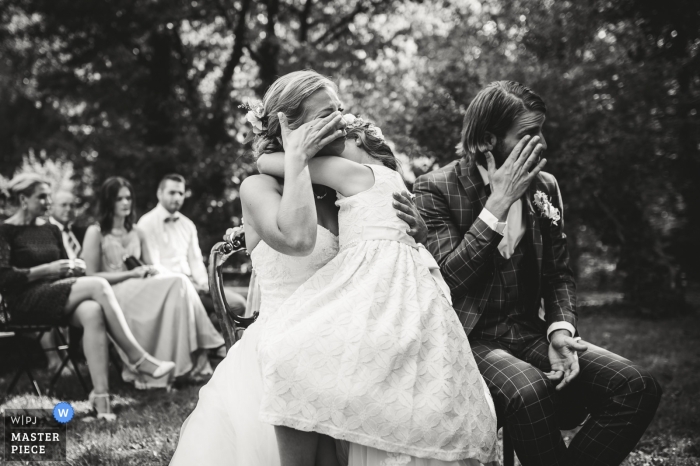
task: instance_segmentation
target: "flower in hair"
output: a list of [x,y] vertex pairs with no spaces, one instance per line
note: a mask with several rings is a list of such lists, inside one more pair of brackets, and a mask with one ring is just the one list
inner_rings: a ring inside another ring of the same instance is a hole
[[347,113],[343,115],[342,118],[346,124],[347,127],[349,127],[354,124],[354,122],[358,119],[353,114]]
[[554,225],[558,225],[557,224],[561,217],[559,209],[553,206],[548,197],[544,192],[538,190],[534,195],[534,203],[540,211],[541,216],[550,219]]
[[366,121],[353,115],[348,113],[343,115],[343,119],[346,124],[346,130],[351,130],[357,128],[362,129],[366,133],[385,142],[384,136],[380,128],[374,124],[368,121]]
[[239,107],[248,110],[246,114],[246,120],[252,125],[254,134],[260,134],[267,129],[267,117],[264,113],[264,104],[260,101],[252,101],[254,102],[240,105]]
[[367,127],[366,132],[383,141],[384,141],[384,137],[382,132],[380,128],[373,124],[371,124]]

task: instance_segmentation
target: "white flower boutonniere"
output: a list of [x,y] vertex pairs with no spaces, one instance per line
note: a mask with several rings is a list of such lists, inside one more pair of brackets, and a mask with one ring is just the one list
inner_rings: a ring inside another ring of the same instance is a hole
[[561,218],[560,212],[558,208],[554,207],[546,194],[538,190],[534,195],[534,203],[540,211],[541,216],[550,219],[555,226],[557,223]]

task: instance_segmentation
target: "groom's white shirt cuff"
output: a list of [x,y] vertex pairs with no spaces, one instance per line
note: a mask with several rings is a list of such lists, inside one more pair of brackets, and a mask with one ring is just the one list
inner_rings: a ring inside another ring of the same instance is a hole
[[[574,326],[568,322],[560,321],[561,322],[556,322],[550,325],[547,330],[547,338],[551,343],[551,335],[554,331],[562,329],[569,331],[572,337],[577,333]],[[580,340],[580,337],[575,337],[576,341]]]
[[[485,208],[480,212],[479,217],[490,229],[503,236],[508,222],[499,222],[497,218]],[[568,322],[560,321],[561,322],[556,322],[550,325],[547,330],[547,337],[548,341],[551,341],[551,336],[552,332],[562,329],[569,331],[572,337],[577,333],[574,326]],[[581,339],[578,336],[576,340]]]
[[502,236],[505,234],[505,229],[507,225],[507,222],[499,222],[497,217],[496,217],[484,207],[478,217],[491,229]]

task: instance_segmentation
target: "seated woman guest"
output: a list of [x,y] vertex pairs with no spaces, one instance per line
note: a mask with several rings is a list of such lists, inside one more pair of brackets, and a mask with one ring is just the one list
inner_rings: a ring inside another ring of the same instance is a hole
[[61,233],[55,225],[37,220],[46,214],[52,204],[49,183],[37,175],[22,174],[12,179],[9,185],[12,198],[19,203],[20,209],[0,226],[0,290],[7,301],[13,322],[39,324],[69,324],[84,329],[83,345],[94,389],[88,396],[99,417],[108,420],[117,419],[110,409],[108,377],[108,334],[118,347],[132,371],[144,374],[153,379],[163,378],[175,368],[175,363],[160,361],[150,356],[138,343],[128,326],[122,310],[108,282],[100,277],[83,277],[86,266],[82,260],[69,260],[63,245]]
[[[153,266],[143,233],[135,224],[135,215],[132,207],[133,189],[128,181],[120,177],[111,177],[102,185],[99,195],[99,225],[92,225],[87,230],[83,246],[83,257],[86,263],[87,274],[104,278],[112,285],[117,299],[138,342],[157,357],[175,361],[176,367],[169,377],[158,379],[133,371],[126,365],[122,372],[123,379],[141,389],[169,387],[175,377],[186,375],[197,379],[212,374],[206,350],[221,347],[225,342],[211,323],[193,285],[185,275],[166,272],[161,273]],[[120,352],[122,359],[127,356]]]

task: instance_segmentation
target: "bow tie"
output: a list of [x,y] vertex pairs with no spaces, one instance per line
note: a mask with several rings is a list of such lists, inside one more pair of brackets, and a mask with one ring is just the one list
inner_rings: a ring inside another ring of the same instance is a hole
[[169,216],[171,217],[166,217],[164,221],[166,223],[171,222],[175,222],[179,220],[179,217],[177,216]]

